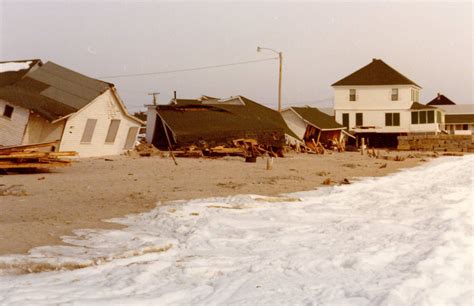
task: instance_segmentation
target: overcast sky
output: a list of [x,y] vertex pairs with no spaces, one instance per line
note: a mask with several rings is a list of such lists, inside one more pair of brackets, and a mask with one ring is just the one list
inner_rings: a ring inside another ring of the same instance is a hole
[[[36,58],[54,62],[92,77],[165,71],[264,59],[274,57],[270,51],[256,53],[257,45],[284,52],[283,106],[308,104],[316,106],[324,106],[332,103],[332,83],[367,64],[374,58],[380,58],[422,87],[421,102],[428,102],[440,91],[457,103],[474,103],[473,60],[473,5],[471,1],[427,2],[368,2],[354,1],[347,3],[330,1],[314,2],[222,2],[104,1],[36,1],[0,0],[0,61]],[[158,91],[160,103],[168,102],[174,89],[180,98],[194,98],[204,94],[221,98],[239,94],[276,108],[277,94],[278,60],[212,69],[137,77],[103,79],[115,84],[129,109],[135,111],[152,100],[147,92]]]

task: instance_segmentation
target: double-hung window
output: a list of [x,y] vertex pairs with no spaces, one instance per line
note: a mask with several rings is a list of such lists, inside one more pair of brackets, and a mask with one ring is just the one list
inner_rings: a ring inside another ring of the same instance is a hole
[[398,101],[399,99],[399,93],[398,88],[393,88],[391,94],[391,100],[394,101]]
[[350,89],[349,92],[349,101],[356,101],[356,89]]

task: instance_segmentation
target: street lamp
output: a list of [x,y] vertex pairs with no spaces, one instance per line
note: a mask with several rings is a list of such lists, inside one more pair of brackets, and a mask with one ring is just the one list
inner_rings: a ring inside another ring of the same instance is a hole
[[282,52],[279,52],[273,49],[260,47],[257,47],[257,52],[261,52],[261,50],[268,50],[278,54],[279,62],[279,73],[278,92],[278,112],[281,112],[281,97],[282,77],[282,63],[283,59]]

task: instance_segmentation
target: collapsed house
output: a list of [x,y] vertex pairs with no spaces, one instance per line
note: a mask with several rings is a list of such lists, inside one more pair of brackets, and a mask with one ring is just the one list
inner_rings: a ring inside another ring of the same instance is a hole
[[308,107],[291,107],[282,111],[282,115],[288,126],[298,137],[304,141],[304,145],[314,151],[318,151],[322,147],[330,149],[336,148],[341,151],[344,150],[344,139],[346,135],[351,135],[345,132],[345,127],[335,121],[335,118],[315,108],[307,106]]
[[169,105],[155,106],[148,106],[147,127],[147,141],[161,149],[174,149],[195,147],[205,152],[217,147],[238,147],[237,140],[251,140],[257,146],[264,150],[280,154],[288,139],[299,139],[296,135],[290,130],[281,116],[278,112],[253,101],[242,96],[232,97],[228,99],[221,99],[204,96],[199,99],[192,100],[188,99],[173,99]]
[[0,146],[10,146],[57,142],[57,150],[77,152],[80,157],[115,155],[134,147],[139,129],[143,122],[128,113],[113,84],[108,83],[88,77],[51,62],[43,64],[41,60],[31,60],[8,62],[0,62]]

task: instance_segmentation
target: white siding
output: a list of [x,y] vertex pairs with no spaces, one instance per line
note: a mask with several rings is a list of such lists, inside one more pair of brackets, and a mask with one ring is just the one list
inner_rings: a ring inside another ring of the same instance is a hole
[[297,115],[291,109],[287,109],[282,112],[282,115],[289,128],[301,139],[303,139],[306,129],[306,123]]
[[33,144],[38,143],[51,142],[56,141],[61,139],[64,126],[65,122],[64,120],[53,124],[48,121],[40,116],[36,114],[30,114],[30,117],[28,123],[23,140],[23,144]]
[[[415,87],[404,85],[392,85],[388,86],[348,86],[334,87],[334,110],[384,110],[409,109],[413,102],[411,99],[411,89]],[[398,101],[391,101],[392,88],[399,88],[399,97]],[[349,89],[356,89],[356,101],[349,101]]]
[[[126,116],[119,107],[118,102],[109,88],[105,93],[98,97],[88,105],[72,116],[67,120],[60,147],[64,151],[77,151],[80,157],[87,157],[113,155],[123,154],[128,132],[130,127],[140,127],[140,124]],[[87,119],[97,119],[97,123],[90,143],[81,143],[81,139],[86,125]],[[105,143],[107,133],[112,119],[117,119],[121,121],[119,127],[117,135],[114,143]]]
[[147,113],[146,130],[146,140],[148,143],[152,143],[155,129],[156,115],[157,117],[156,110],[156,105],[148,105]]
[[[411,110],[359,110],[355,111],[344,111],[336,112],[336,121],[342,124],[342,113],[349,113],[349,129],[358,132],[394,133],[423,132],[440,132],[440,124],[436,123],[426,124],[411,124]],[[400,113],[400,126],[385,126],[385,113]],[[363,129],[359,129],[355,127],[356,113],[363,113],[363,127],[373,127],[375,128]]]
[[[342,113],[349,113],[349,129],[358,132],[368,132],[389,133],[396,132],[400,133],[417,132],[440,132],[439,124],[425,124],[411,125],[411,112],[410,108],[413,103],[412,98],[412,89],[419,90],[417,87],[406,85],[388,85],[386,86],[340,86],[334,87],[334,106],[335,118],[338,123],[342,124]],[[400,126],[385,126],[385,113],[400,113]],[[368,129],[359,129],[355,128],[355,113],[363,113],[363,127],[375,127]],[[398,88],[398,101],[391,101],[392,88]],[[356,101],[349,101],[349,89],[356,89]]]
[[[28,122],[29,114],[29,110],[23,108],[7,102],[0,100],[0,146],[21,145],[26,126]],[[14,107],[11,119],[3,116],[6,103],[7,104]]]

